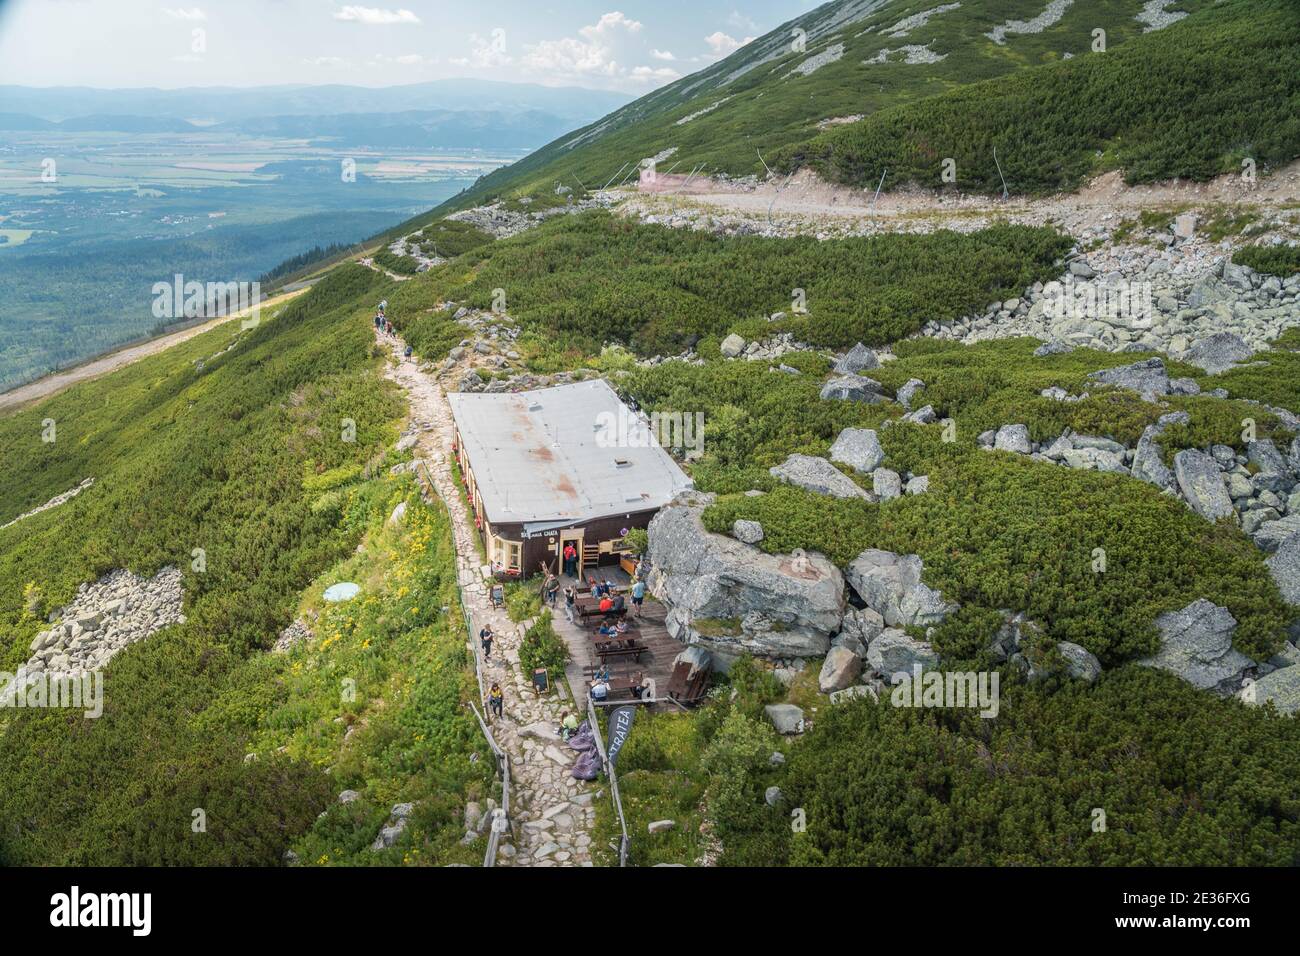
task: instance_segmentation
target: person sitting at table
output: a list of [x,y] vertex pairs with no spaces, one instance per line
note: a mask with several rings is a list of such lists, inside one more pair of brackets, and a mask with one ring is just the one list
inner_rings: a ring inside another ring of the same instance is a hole
[[609,690],[609,685],[607,681],[597,679],[593,679],[590,685],[590,694],[593,700],[602,701],[607,698]]
[[613,603],[612,610],[616,612],[624,611],[626,608],[626,604],[625,599],[621,594],[612,598]]
[[620,619],[615,623],[614,632],[617,635],[623,635],[630,629],[626,619]]
[[612,626],[607,622],[605,622],[599,627],[598,632],[602,637],[612,637],[616,632],[616,628]]
[[614,601],[607,596],[602,597],[599,604],[599,611],[602,613],[610,612],[614,607]]
[[602,663],[600,667],[596,672],[594,676],[594,680],[608,684],[610,677],[610,671],[607,663]]

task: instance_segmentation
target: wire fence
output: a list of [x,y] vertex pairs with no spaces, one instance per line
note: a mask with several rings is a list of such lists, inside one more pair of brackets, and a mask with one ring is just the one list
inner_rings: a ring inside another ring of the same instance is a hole
[[[501,840],[511,829],[510,814],[511,767],[508,753],[500,748],[491,732],[488,720],[472,701],[470,705],[493,754],[502,786],[502,803],[493,813],[483,867],[494,867]],[[487,683],[484,674],[484,663],[479,642],[475,633],[463,582],[458,569],[457,589],[458,601],[462,613],[468,645],[474,658],[475,675],[480,699],[484,702],[486,711],[489,700]],[[431,496],[438,497],[437,487],[426,463],[421,462],[419,469],[420,476]]]

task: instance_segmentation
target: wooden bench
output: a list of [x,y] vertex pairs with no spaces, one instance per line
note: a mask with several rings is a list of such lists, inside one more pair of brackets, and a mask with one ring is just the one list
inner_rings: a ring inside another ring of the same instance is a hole
[[639,644],[632,645],[622,646],[596,647],[595,652],[602,661],[608,658],[631,658],[638,663],[641,655],[648,650],[647,646]]

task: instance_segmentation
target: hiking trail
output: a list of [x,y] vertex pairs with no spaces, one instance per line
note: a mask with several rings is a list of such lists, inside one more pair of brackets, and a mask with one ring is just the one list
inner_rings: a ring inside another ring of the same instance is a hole
[[403,357],[404,341],[377,334],[377,341],[391,352],[395,363],[388,364],[384,375],[404,389],[410,402],[410,423],[418,437],[414,455],[425,462],[435,490],[450,512],[460,585],[476,642],[480,628],[489,623],[495,636],[490,657],[484,663],[484,683],[499,682],[505,695],[504,717],[492,719],[485,700],[478,703],[499,746],[510,756],[512,774],[511,817],[513,839],[503,841],[496,865],[531,866],[590,866],[595,789],[569,775],[576,755],[556,734],[563,710],[578,711],[579,720],[586,718],[554,674],[556,692],[539,699],[520,666],[518,648],[531,620],[515,624],[504,610],[491,607],[490,582],[479,550],[477,531],[465,506],[453,474],[453,422],[450,406],[441,387],[430,375],[420,370],[416,359]]

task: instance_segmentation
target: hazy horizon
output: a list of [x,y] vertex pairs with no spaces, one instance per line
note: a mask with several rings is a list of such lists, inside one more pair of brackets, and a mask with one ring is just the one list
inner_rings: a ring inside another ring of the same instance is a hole
[[179,0],[10,0],[0,3],[0,85],[113,89],[255,88],[273,86],[339,84],[379,88],[446,79],[482,80],[617,91],[636,97],[706,67],[783,22],[819,5],[811,0],[745,0],[705,0],[676,6],[643,1],[575,0],[558,9],[520,0],[450,6],[427,0],[405,0],[391,7],[349,4],[327,0],[227,0],[220,5]]

